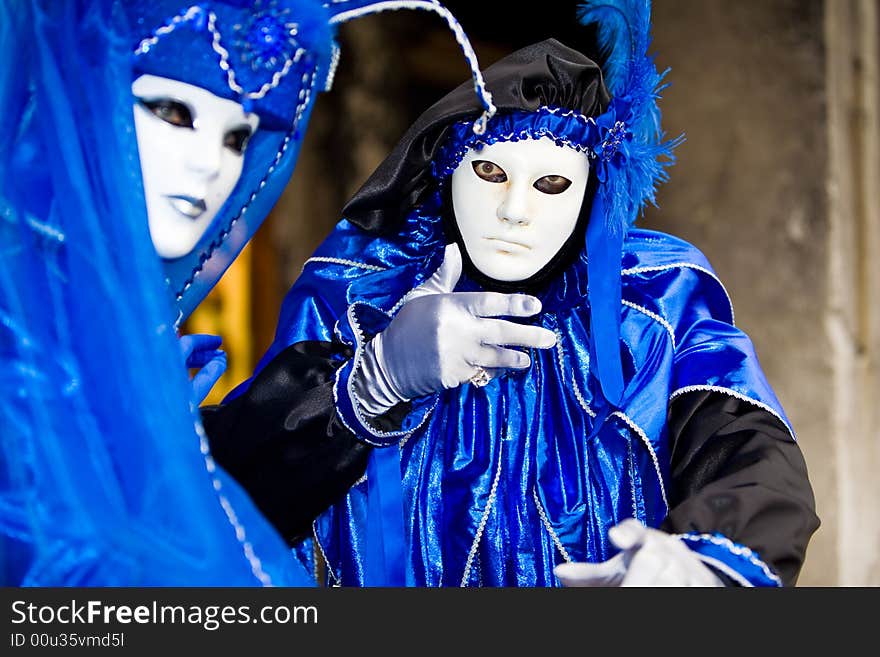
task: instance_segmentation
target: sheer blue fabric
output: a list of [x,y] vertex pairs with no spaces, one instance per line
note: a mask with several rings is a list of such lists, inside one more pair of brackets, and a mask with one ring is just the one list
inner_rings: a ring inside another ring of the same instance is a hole
[[[431,275],[442,261],[445,240],[436,197],[411,213],[399,234],[387,238],[371,235],[343,220],[310,260],[284,302],[275,342],[263,362],[287,345],[302,340],[340,339],[356,348],[355,357],[337,374],[336,395],[340,416],[363,440],[398,451],[403,488],[408,581],[421,585],[556,586],[552,568],[563,560],[602,561],[614,555],[606,530],[632,516],[655,528],[666,517],[669,455],[666,420],[669,399],[685,391],[703,387],[744,398],[773,412],[789,425],[763,375],[748,337],[734,326],[730,301],[705,258],[693,246],[666,234],[631,229],[623,244],[620,348],[625,382],[620,406],[607,403],[594,370],[596,344],[591,332],[586,253],[540,295],[544,309],[534,321],[560,336],[556,349],[533,351],[531,368],[495,379],[483,388],[467,385],[416,401],[402,432],[391,435],[376,431],[351,399],[350,378],[357,367],[361,343],[389,322],[404,295]],[[332,583],[364,584],[369,481],[363,481],[315,524]],[[478,290],[476,283],[462,278],[456,290]]]
[[6,585],[308,585],[310,580],[282,541],[240,489],[211,462],[173,327],[175,316],[168,298],[161,263],[153,250],[147,226],[131,108],[131,52],[124,18],[115,2],[0,0],[0,42],[5,66],[0,69],[0,107],[7,129],[0,133],[0,465],[0,579]]

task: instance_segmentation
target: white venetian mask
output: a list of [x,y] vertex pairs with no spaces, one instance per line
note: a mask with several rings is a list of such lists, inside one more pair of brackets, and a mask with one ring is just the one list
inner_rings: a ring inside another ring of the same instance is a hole
[[499,142],[468,151],[452,175],[452,199],[455,218],[466,250],[475,267],[483,274],[498,281],[513,282],[527,279],[540,271],[559,252],[576,226],[588,179],[589,163],[587,155],[568,147],[558,146],[549,137],[513,142]]
[[260,120],[255,114],[247,114],[239,103],[219,97],[203,88],[167,78],[142,74],[131,86],[135,97],[134,116],[150,233],[156,251],[162,258],[171,259],[182,257],[192,251],[236,186],[242,170],[244,149]]

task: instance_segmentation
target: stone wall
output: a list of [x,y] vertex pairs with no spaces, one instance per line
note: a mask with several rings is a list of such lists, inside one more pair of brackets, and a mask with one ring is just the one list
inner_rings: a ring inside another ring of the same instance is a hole
[[827,295],[829,222],[826,183],[828,151],[823,34],[823,3],[819,0],[775,0],[771,2],[706,2],[699,0],[655,3],[655,46],[660,67],[671,66],[670,86],[663,97],[664,127],[671,135],[686,133],[671,179],[659,195],[659,208],[648,212],[644,225],[680,235],[700,248],[713,264],[733,300],[738,325],[751,336],[767,376],[789,416],[806,457],[822,526],[811,542],[801,584],[830,584],[837,581],[836,538],[839,531],[837,473],[831,461],[833,424],[832,387],[834,362],[823,319]]

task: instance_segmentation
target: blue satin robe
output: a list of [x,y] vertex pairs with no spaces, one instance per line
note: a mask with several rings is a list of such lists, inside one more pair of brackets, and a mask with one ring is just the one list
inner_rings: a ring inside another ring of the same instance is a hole
[[[338,370],[336,388],[337,412],[362,441],[399,450],[405,512],[407,582],[419,585],[559,586],[552,568],[563,561],[604,561],[615,554],[606,530],[629,516],[657,528],[667,514],[669,453],[666,424],[668,403],[676,396],[696,389],[720,391],[749,401],[788,422],[761,369],[749,338],[734,326],[731,302],[704,256],[688,243],[659,232],[631,229],[624,244],[621,345],[626,389],[621,408],[609,408],[593,375],[585,254],[540,295],[544,309],[533,322],[558,333],[556,348],[531,351],[531,367],[496,379],[481,389],[468,384],[415,401],[401,432],[379,432],[352,401],[351,380],[366,340],[387,325],[405,294],[428,278],[442,262],[444,242],[440,219],[430,206],[412,211],[397,237],[376,237],[343,220],[308,262],[285,300],[275,342],[263,362],[288,345],[303,340],[341,340],[355,348],[355,356]],[[363,585],[368,481],[364,478],[337,504],[315,522],[315,534],[331,584]],[[778,579],[755,553],[718,535],[685,535],[688,546],[741,574],[743,583],[778,584]],[[480,289],[463,277],[455,290]]]

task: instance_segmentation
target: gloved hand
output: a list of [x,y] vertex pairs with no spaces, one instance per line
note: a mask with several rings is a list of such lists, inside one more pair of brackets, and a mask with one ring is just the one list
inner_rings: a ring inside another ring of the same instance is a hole
[[568,563],[557,566],[553,571],[563,584],[570,587],[619,586],[630,587],[665,586],[683,587],[688,586],[709,587],[724,586],[723,582],[679,539],[659,530],[648,528],[635,519],[628,519],[609,530],[609,539],[622,552],[603,563]]
[[378,415],[400,402],[441,390],[454,388],[469,381],[483,369],[491,376],[506,368],[523,369],[531,365],[528,353],[506,347],[549,348],[556,344],[556,334],[545,328],[514,323],[496,317],[528,317],[540,312],[541,304],[537,298],[522,294],[504,294],[492,292],[452,292],[462,271],[462,260],[457,244],[447,245],[443,263],[430,279],[410,293],[393,321],[365,347],[363,363],[354,383],[356,397],[368,414]]
[[179,341],[187,368],[199,368],[191,380],[194,397],[199,404],[206,398],[212,388],[225,371],[227,363],[225,351],[218,349],[222,341],[222,337],[206,334],[180,335]]

